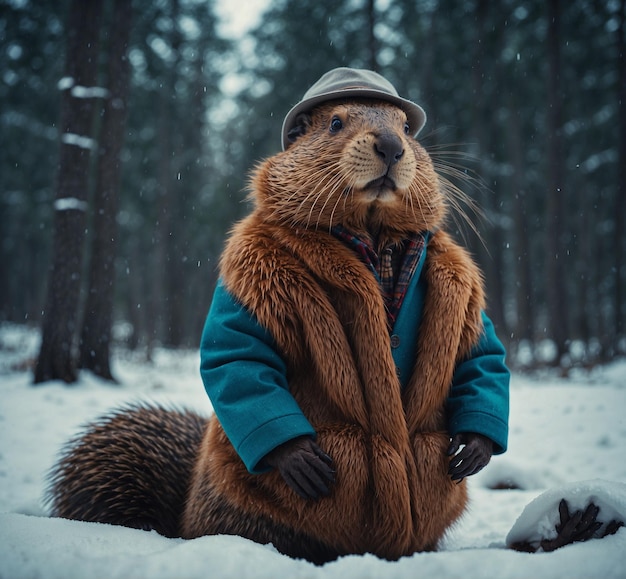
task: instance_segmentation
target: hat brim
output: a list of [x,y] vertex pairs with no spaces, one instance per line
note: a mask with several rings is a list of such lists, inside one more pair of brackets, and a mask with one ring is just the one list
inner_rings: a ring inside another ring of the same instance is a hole
[[355,98],[371,98],[389,102],[397,106],[406,113],[410,131],[415,138],[426,123],[426,115],[423,109],[415,103],[406,99],[375,89],[359,87],[332,91],[314,96],[300,102],[291,109],[285,117],[282,127],[282,146],[284,151],[289,145],[288,133],[294,126],[296,117],[301,113],[309,112],[317,106],[328,101]]

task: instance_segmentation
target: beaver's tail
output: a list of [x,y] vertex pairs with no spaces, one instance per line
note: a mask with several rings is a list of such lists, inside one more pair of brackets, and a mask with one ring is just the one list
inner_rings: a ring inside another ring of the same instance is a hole
[[84,432],[67,443],[58,462],[49,474],[49,486],[46,497],[52,516],[88,521],[114,524],[143,529],[153,529],[166,537],[179,537],[181,518],[196,457],[208,420],[192,412],[166,409],[154,406],[134,405],[119,409],[89,425]]

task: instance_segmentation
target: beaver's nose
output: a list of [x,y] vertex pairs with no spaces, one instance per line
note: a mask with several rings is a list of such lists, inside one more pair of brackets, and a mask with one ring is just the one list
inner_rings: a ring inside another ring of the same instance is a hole
[[374,149],[377,155],[389,166],[390,166],[398,162],[402,157],[404,153],[404,149],[401,139],[395,135],[387,133],[377,137],[374,143]]

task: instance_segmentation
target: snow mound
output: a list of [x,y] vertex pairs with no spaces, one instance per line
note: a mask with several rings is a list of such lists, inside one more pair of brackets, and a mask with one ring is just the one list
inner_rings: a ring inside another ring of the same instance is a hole
[[[556,537],[556,525],[560,523],[559,506],[561,499],[565,499],[569,506],[570,513],[576,510],[584,510],[591,502],[601,509],[596,519],[606,524],[614,520],[626,522],[626,484],[619,482],[596,479],[576,482],[552,488],[539,496],[527,505],[509,532],[506,538],[507,547],[523,541],[537,547],[543,538],[550,540]],[[598,532],[604,531],[604,525]]]

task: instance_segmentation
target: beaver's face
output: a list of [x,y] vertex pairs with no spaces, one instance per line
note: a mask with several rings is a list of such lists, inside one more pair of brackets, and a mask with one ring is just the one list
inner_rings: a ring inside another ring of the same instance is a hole
[[339,223],[356,231],[388,229],[402,232],[428,229],[438,224],[444,214],[444,205],[437,176],[427,153],[410,135],[405,113],[394,105],[378,101],[330,102],[314,109],[311,115],[300,115],[296,128],[289,133],[294,142],[285,151],[267,160],[258,170],[254,184],[261,206],[271,210],[272,217],[296,226],[329,228]]

